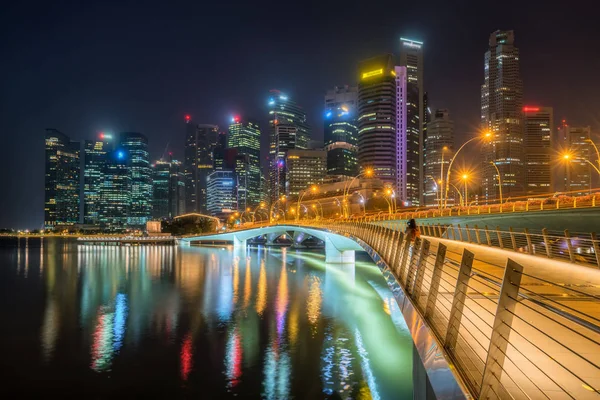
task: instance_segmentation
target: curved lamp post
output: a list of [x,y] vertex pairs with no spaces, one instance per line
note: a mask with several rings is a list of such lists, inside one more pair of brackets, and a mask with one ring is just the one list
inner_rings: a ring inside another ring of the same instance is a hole
[[302,192],[302,193],[299,197],[297,203],[298,212],[296,216],[296,221],[298,221],[300,216],[300,208],[301,202],[304,196],[310,191],[311,191],[314,193],[316,193],[318,189],[319,188],[315,185],[314,185],[310,187],[310,190],[306,190]]
[[349,209],[347,198],[350,190],[355,180],[364,175],[365,176],[369,177],[373,176],[374,172],[373,169],[369,168],[355,176],[352,180],[350,180],[349,184],[344,186],[344,197],[343,195],[344,203],[344,214],[348,214],[343,216],[347,217],[349,214]]
[[496,170],[498,178],[499,191],[500,199],[500,203],[501,205],[503,201],[502,190],[502,185],[500,172],[495,162],[491,161],[490,160],[490,164],[493,165]]

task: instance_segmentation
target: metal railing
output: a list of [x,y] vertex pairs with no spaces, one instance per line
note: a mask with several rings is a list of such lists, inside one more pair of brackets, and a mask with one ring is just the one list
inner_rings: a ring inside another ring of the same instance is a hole
[[[465,249],[460,252],[450,251],[441,241],[425,236],[414,241],[400,231],[400,224],[386,226],[369,222],[301,221],[303,225],[313,226],[363,241],[383,260],[434,333],[437,341],[456,368],[456,372],[473,397],[481,399],[600,399],[600,297],[593,288],[555,283],[523,267],[509,258],[505,265],[496,265],[479,258],[477,254]],[[536,240],[527,241],[527,237],[495,232],[498,243],[510,244],[515,248],[520,245],[532,247]],[[463,241],[482,240],[481,232],[462,228]],[[435,236],[434,231],[445,233],[439,226],[427,226],[423,235]],[[492,241],[493,236],[488,229],[489,239],[484,231],[485,240]]]

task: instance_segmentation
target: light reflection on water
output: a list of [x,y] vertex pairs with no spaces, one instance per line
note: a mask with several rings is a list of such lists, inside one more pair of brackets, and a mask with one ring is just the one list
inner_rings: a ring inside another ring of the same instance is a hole
[[[43,245],[30,243],[16,248],[0,248],[0,289],[19,304],[16,310],[4,308],[5,317],[15,321],[13,329],[30,341],[15,340],[16,333],[2,327],[2,344],[7,363],[12,364],[22,382],[37,382],[41,376],[51,376],[73,385],[75,391],[83,386],[99,395],[114,393],[120,386],[152,393],[153,388],[160,388],[175,396],[197,394],[224,397],[241,394],[267,398],[308,397],[367,398],[407,398],[412,396],[412,342],[399,309],[378,269],[362,255],[355,265],[325,264],[323,253],[259,247],[235,252],[230,248],[120,247],[86,247],[62,240],[45,239]],[[44,393],[45,387],[37,385],[35,390]]]

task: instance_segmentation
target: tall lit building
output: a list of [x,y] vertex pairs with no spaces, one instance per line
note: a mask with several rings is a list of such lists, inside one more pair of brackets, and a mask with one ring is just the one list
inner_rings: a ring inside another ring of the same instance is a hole
[[324,139],[325,149],[327,152],[327,174],[337,176],[355,176],[358,172],[357,146],[358,142],[357,115],[358,91],[358,87],[351,87],[347,85],[343,87],[335,87],[331,90],[326,91],[325,100]]
[[235,149],[237,153],[237,159],[240,166],[236,165],[238,206],[240,209],[244,209],[257,206],[260,202],[260,177],[261,173],[260,166],[260,130],[257,122],[244,119],[235,115],[229,128],[227,139],[227,147],[230,149]]
[[318,185],[322,183],[326,175],[327,167],[327,154],[325,150],[288,150],[285,161],[287,166],[286,187],[286,195],[290,197],[297,197],[301,192],[313,185]]
[[[450,118],[448,109],[439,109],[434,112],[432,120],[427,124],[427,135],[425,145],[425,189],[424,198],[426,206],[441,206],[440,202],[444,195],[444,184],[450,161],[453,155],[454,147],[454,123]],[[454,204],[452,199],[448,204]]]
[[526,179],[526,195],[533,195],[546,194],[552,191],[554,186],[552,170],[552,166],[554,163],[555,154],[553,141],[554,135],[553,130],[554,124],[552,107],[542,107],[524,106],[523,111]]
[[104,180],[104,170],[108,161],[108,155],[113,149],[114,143],[112,135],[105,133],[99,133],[96,140],[85,140],[84,149],[84,187],[83,191],[84,197],[84,214],[83,218],[85,224],[97,225],[100,221],[100,193]]
[[185,176],[180,162],[176,160],[169,160],[171,161],[159,160],[153,164],[153,209],[152,216],[157,219],[166,218],[171,218],[185,213]]
[[285,179],[287,166],[285,164],[286,152],[291,149],[307,149],[310,138],[310,129],[306,119],[306,115],[303,109],[293,101],[285,94],[277,90],[271,90],[268,102],[270,139],[269,148],[269,195],[271,201],[276,201],[279,197],[285,193],[286,182]]
[[230,170],[216,170],[208,175],[207,180],[207,212],[211,215],[222,217],[237,210],[237,202],[235,173]]
[[501,176],[503,197],[513,197],[521,195],[526,191],[525,165],[523,148],[522,85],[519,68],[519,51],[514,44],[514,31],[496,31],[491,34],[489,40],[489,48],[485,54],[484,73],[484,83],[481,88],[481,123],[483,129],[492,133],[492,139],[484,144],[483,153],[483,159],[482,194],[485,200],[492,201],[499,199],[497,172],[492,163],[496,164]]
[[184,167],[186,179],[186,212],[195,212],[202,213],[206,212],[207,178],[208,174],[214,170],[214,150],[217,144],[218,130],[218,126],[214,125],[202,124],[198,125],[191,121],[190,117],[186,115],[186,132],[184,156]]
[[[399,65],[406,68],[407,75],[406,96],[407,120],[406,124],[407,138],[407,158],[409,173],[418,175],[418,187],[413,190],[411,181],[407,182],[408,190],[407,196],[409,201],[414,205],[422,204],[423,200],[423,186],[424,178],[423,174],[424,158],[424,148],[427,118],[426,111],[426,96],[424,90],[423,75],[424,71],[423,52],[423,42],[405,38],[400,38],[400,61]],[[415,197],[419,197],[417,201]]]
[[100,209],[99,216],[100,226],[104,229],[112,231],[124,231],[129,225],[129,219],[132,200],[132,176],[130,168],[130,155],[120,147],[115,150],[107,153],[107,160],[103,173],[103,181],[100,190]]
[[131,184],[131,203],[128,218],[128,225],[136,227],[145,226],[146,222],[151,218],[152,212],[152,172],[149,159],[148,145],[148,141],[145,135],[135,132],[124,132],[119,135],[119,148],[127,154],[127,158]]
[[45,188],[44,225],[45,229],[52,229],[58,225],[70,225],[79,223],[80,215],[80,142],[72,142],[68,136],[55,129],[46,129],[45,138]]
[[559,128],[559,136],[563,141],[562,146],[564,150],[569,156],[568,160],[563,159],[564,177],[564,181],[563,190],[574,195],[579,195],[588,194],[591,187],[592,171],[592,167],[586,160],[594,163],[596,157],[589,141],[591,138],[591,126],[570,126],[563,120],[562,124]]

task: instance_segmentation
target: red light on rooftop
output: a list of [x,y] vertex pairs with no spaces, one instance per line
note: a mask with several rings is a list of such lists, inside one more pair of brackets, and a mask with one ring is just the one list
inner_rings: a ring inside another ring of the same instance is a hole
[[189,122],[191,118],[190,115],[185,115],[185,118],[186,122]]
[[100,139],[104,139],[105,136],[103,132],[100,132],[99,135]]
[[171,152],[169,152],[169,155],[172,156],[174,154]]
[[523,111],[526,112],[537,112],[541,109],[539,107],[535,107],[525,106],[524,108],[523,106]]

